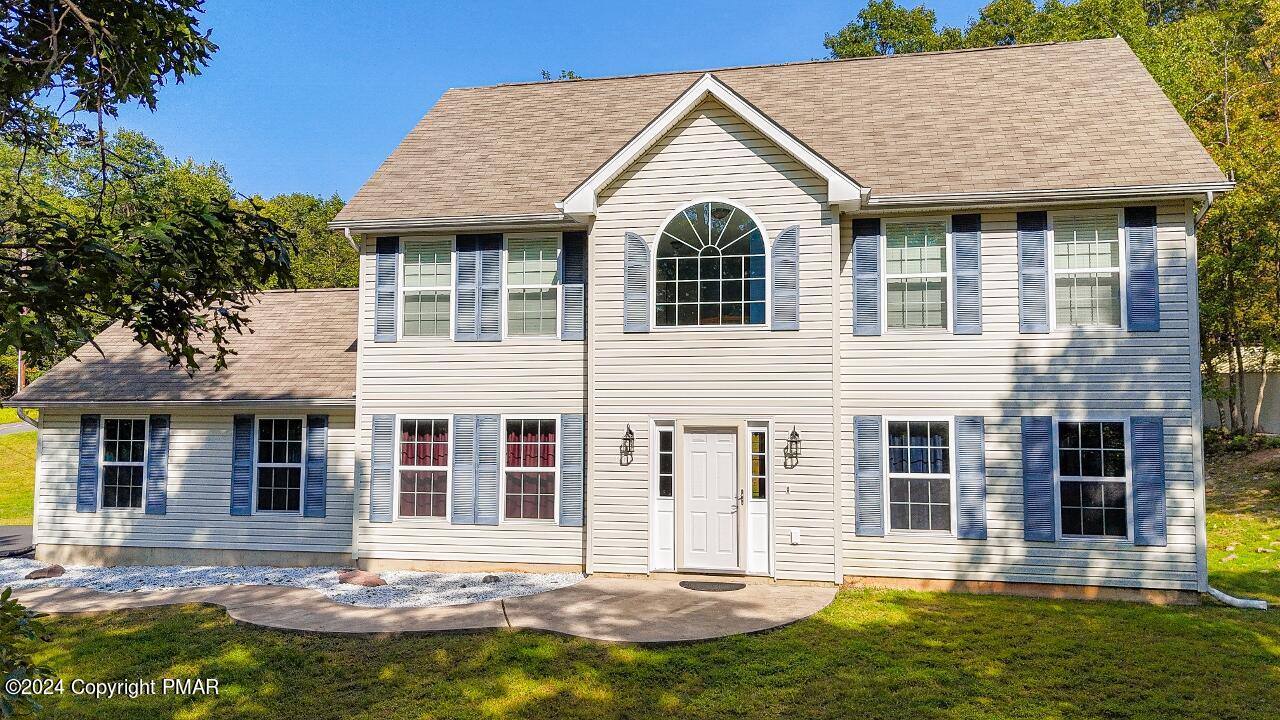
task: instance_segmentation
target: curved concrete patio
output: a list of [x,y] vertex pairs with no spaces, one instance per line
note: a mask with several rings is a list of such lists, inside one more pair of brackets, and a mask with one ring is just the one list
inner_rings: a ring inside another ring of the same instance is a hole
[[771,629],[804,619],[831,603],[836,588],[752,583],[730,592],[707,592],[684,589],[672,580],[589,578],[576,585],[534,595],[463,605],[427,608],[362,608],[335,602],[312,590],[277,586],[227,586],[124,593],[111,593],[81,588],[30,588],[15,592],[18,600],[41,613],[58,614],[108,611],[171,604],[200,603],[221,605],[233,619],[243,623],[282,630],[360,635],[393,635],[509,628],[534,629],[611,642],[652,644],[695,641]]

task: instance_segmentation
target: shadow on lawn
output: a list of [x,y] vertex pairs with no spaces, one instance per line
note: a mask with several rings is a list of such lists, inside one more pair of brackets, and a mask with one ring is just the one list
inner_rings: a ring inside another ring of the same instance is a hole
[[1161,608],[1137,605],[854,590],[811,619],[778,631],[678,646],[656,647],[617,646],[529,631],[508,631],[374,640],[280,633],[235,625],[220,610],[188,606],[52,619],[53,645],[40,657],[65,677],[108,679],[190,676],[219,677],[223,692],[215,698],[59,699],[48,717],[355,717],[577,717],[724,716],[909,718],[914,717],[1271,717],[1280,700],[1280,615],[1215,608]]

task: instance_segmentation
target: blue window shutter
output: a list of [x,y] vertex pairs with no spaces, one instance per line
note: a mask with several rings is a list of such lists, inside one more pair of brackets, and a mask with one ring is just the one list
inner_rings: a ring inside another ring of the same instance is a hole
[[459,341],[500,341],[501,335],[502,280],[501,276],[502,234],[458,235],[456,239],[455,318],[455,339]]
[[372,419],[371,444],[371,468],[369,488],[369,510],[371,522],[388,523],[392,521],[393,513],[394,478],[393,476],[396,433],[394,415],[373,415]]
[[955,435],[956,455],[957,537],[964,539],[987,539],[986,514],[986,483],[984,421],[983,416],[962,416],[955,419],[956,429]]
[[1165,546],[1167,542],[1163,417],[1133,417],[1131,421],[1133,476],[1132,482],[1134,529],[1134,544],[1144,546]]
[[856,416],[854,420],[855,440],[855,531],[858,536],[881,536],[885,535],[884,514],[884,484],[883,461],[882,416]]
[[327,415],[308,415],[306,419],[306,453],[303,500],[305,517],[324,518],[326,513],[327,457],[328,453],[327,440],[329,419]]
[[799,330],[799,249],[798,244],[800,225],[793,225],[784,229],[776,238],[773,244],[771,257],[772,309],[771,329],[776,330]]
[[476,417],[475,523],[479,525],[499,525],[500,471],[500,463],[501,441],[499,429],[500,419],[498,415],[480,415]]
[[502,328],[502,234],[488,234],[480,236],[479,243],[479,341],[500,341]]
[[77,476],[76,512],[95,512],[97,508],[99,471],[98,460],[100,429],[100,415],[86,415],[80,416],[79,445],[78,451],[79,461]]
[[475,524],[476,511],[477,435],[477,417],[473,415],[454,415],[452,421],[452,437],[453,453],[451,469],[450,510],[451,522],[455,524]]
[[559,437],[560,441],[560,510],[559,525],[564,526],[581,527],[583,523],[584,501],[584,416],[580,414],[561,414],[560,419]]
[[953,326],[955,334],[982,334],[981,227],[981,214],[959,214],[952,216],[952,235],[954,262],[953,281],[954,285]]
[[1030,212],[1018,212],[1017,217],[1018,257],[1019,261],[1019,329],[1021,333],[1049,333],[1049,314],[1047,260],[1047,214],[1042,211]]
[[252,514],[253,457],[254,431],[254,415],[235,415],[233,419],[232,462],[230,504],[230,515],[247,516]]
[[853,240],[853,260],[854,334],[861,336],[881,336],[881,303],[880,220],[876,218],[854,219],[852,224]]
[[1052,454],[1052,418],[1047,416],[1023,416],[1022,421],[1021,441],[1022,449],[1024,508],[1024,539],[1031,541],[1055,541],[1054,480]]
[[583,340],[585,336],[585,299],[587,236],[585,232],[577,231],[562,233],[562,276],[563,310],[561,333],[561,340]]
[[374,338],[375,342],[394,342],[397,338],[397,310],[399,237],[377,237],[376,242],[375,271],[375,329]]
[[1128,330],[1141,332],[1156,332],[1160,330],[1160,311],[1158,254],[1156,236],[1156,208],[1151,206],[1125,208],[1125,237],[1127,252],[1127,275],[1126,279]]
[[461,235],[456,238],[455,262],[456,266],[454,309],[455,317],[454,321],[455,339],[459,341],[474,341],[479,339],[479,325],[478,321],[480,256],[478,252],[478,244],[474,236]]
[[648,244],[641,236],[628,231],[625,235],[624,258],[624,287],[623,330],[627,333],[647,333],[650,329],[649,287],[650,283],[650,257]]
[[169,453],[170,429],[170,415],[149,415],[148,431],[145,504],[145,514],[166,515],[167,507],[167,469]]

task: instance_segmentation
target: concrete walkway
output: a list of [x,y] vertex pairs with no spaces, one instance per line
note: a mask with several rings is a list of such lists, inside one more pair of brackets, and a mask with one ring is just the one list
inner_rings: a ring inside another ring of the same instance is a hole
[[272,586],[231,586],[128,593],[109,593],[80,588],[32,588],[14,592],[18,600],[38,611],[53,614],[104,611],[182,603],[220,604],[238,622],[276,629],[356,635],[391,635],[510,628],[527,628],[612,642],[647,643],[686,642],[761,631],[796,622],[822,609],[834,599],[835,588],[750,583],[738,591],[704,592],[685,589],[672,580],[590,578],[573,586],[534,595],[466,605],[431,608],[365,609],[335,602],[312,590]]
[[36,428],[23,422],[12,423],[0,424],[0,436],[26,432],[35,432]]

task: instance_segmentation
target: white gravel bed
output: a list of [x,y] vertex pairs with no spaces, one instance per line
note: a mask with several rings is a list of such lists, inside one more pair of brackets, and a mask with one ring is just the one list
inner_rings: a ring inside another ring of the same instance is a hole
[[[234,585],[274,585],[306,588],[318,591],[335,601],[355,606],[377,608],[447,606],[529,595],[569,586],[584,579],[581,573],[538,574],[534,573],[443,573],[404,571],[388,571],[377,574],[388,584],[377,588],[338,583],[337,568],[282,568],[258,566],[123,566],[115,567],[67,566],[62,577],[27,581],[24,575],[47,564],[29,559],[0,559],[0,588],[77,587],[119,593],[180,588]],[[483,578],[496,575],[497,582],[484,583]]]

